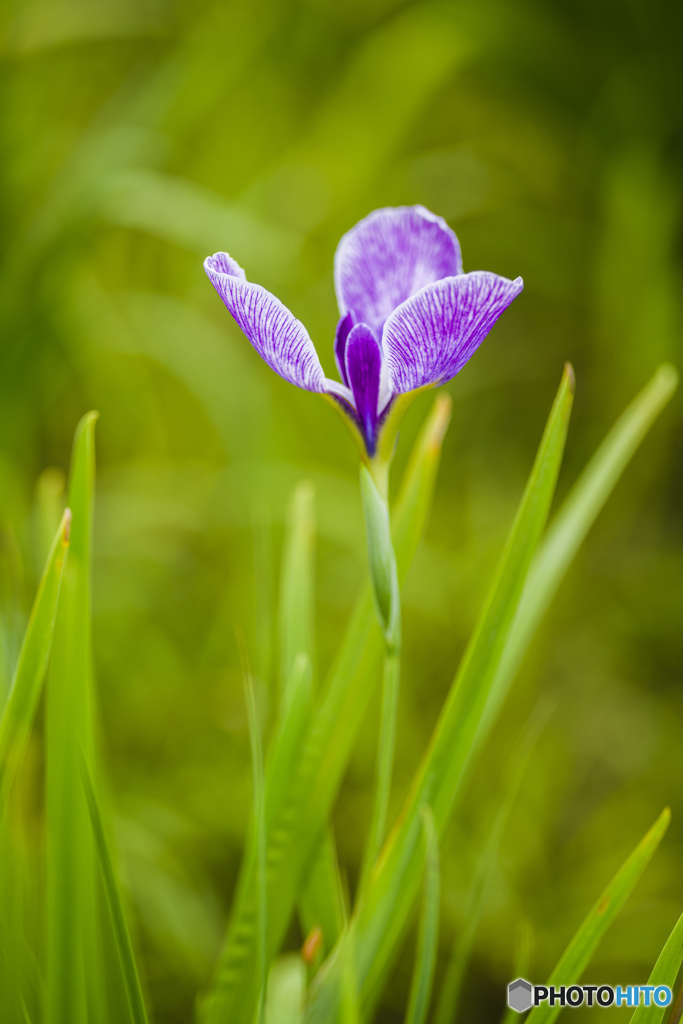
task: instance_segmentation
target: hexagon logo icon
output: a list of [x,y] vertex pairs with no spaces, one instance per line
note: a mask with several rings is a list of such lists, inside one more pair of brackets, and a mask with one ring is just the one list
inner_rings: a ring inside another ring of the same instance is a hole
[[509,1007],[519,1013],[523,1013],[531,1008],[533,1004],[533,987],[526,979],[519,978],[509,984],[507,1001]]

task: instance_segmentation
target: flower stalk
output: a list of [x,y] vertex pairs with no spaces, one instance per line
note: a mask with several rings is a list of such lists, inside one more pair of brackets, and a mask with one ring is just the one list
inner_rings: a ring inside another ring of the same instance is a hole
[[[369,568],[376,612],[384,636],[385,646],[380,725],[377,755],[372,819],[364,853],[359,890],[362,893],[385,837],[395,750],[398,699],[400,682],[401,628],[400,594],[396,561],[390,530],[390,521],[386,489],[381,493],[369,468],[362,463],[360,473],[360,483],[366,529]],[[387,460],[384,481],[387,482],[389,465]]]

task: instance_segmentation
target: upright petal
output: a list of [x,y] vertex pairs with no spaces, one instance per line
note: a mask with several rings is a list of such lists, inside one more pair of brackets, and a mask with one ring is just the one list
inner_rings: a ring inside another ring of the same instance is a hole
[[366,324],[358,324],[350,331],[346,343],[346,376],[353,395],[356,410],[363,432],[368,452],[371,456],[375,452],[382,357],[380,345],[372,332]]
[[480,271],[448,278],[428,286],[400,306],[386,322],[383,337],[383,346],[391,384],[396,392],[403,393],[425,386],[443,383],[454,377],[471,357],[504,311],[523,289],[522,279],[510,280],[488,272]]
[[460,247],[456,236],[444,220],[421,206],[378,209],[367,216],[341,238],[335,256],[335,287],[341,315],[351,311],[355,321],[367,323],[379,336],[384,322],[394,309],[426,285],[462,272]]
[[256,350],[270,367],[287,381],[309,391],[322,392],[327,389],[324,373],[314,346],[305,328],[282,303],[262,286],[248,282],[242,268],[227,253],[217,253],[204,261],[205,271],[225,305]]
[[346,313],[339,321],[336,330],[334,346],[334,353],[336,365],[341,378],[344,384],[348,387],[348,380],[346,374],[346,366],[345,353],[347,338],[354,324],[352,314]]

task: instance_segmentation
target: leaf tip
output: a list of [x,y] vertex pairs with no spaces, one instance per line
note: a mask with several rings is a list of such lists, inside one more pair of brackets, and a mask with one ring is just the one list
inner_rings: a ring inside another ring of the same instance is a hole
[[77,433],[78,434],[87,429],[93,427],[99,418],[100,414],[98,410],[91,410],[82,416],[78,424]]
[[659,366],[656,375],[660,384],[667,395],[671,395],[677,388],[679,381],[679,373],[677,367],[670,363],[666,362]]
[[567,381],[568,387],[573,396],[575,392],[576,379],[573,366],[568,360],[564,366],[564,375]]

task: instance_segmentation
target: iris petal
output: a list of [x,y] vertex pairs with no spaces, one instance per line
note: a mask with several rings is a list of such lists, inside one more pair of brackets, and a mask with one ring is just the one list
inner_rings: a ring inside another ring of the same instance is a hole
[[357,324],[349,333],[346,344],[346,375],[353,394],[357,415],[362,428],[368,452],[372,456],[375,450],[382,357],[381,348],[373,333],[366,324]]
[[421,206],[379,209],[367,216],[342,237],[335,255],[335,287],[341,315],[352,312],[356,323],[365,322],[379,335],[385,320],[399,305],[426,285],[462,273],[460,248],[457,238],[446,222]]
[[205,271],[225,305],[256,350],[270,367],[287,381],[309,391],[322,392],[328,390],[328,384],[314,346],[305,328],[282,303],[262,286],[248,282],[242,268],[227,253],[217,253],[204,261]]
[[479,271],[447,278],[427,286],[400,306],[386,321],[382,342],[391,385],[395,392],[404,393],[424,386],[444,383],[454,377],[469,360],[501,315],[523,288],[522,279],[510,280],[488,272]]
[[337,326],[334,345],[334,355],[338,371],[343,382],[347,387],[349,383],[346,374],[346,367],[345,352],[346,344],[349,333],[354,325],[352,315],[348,313],[340,319]]

